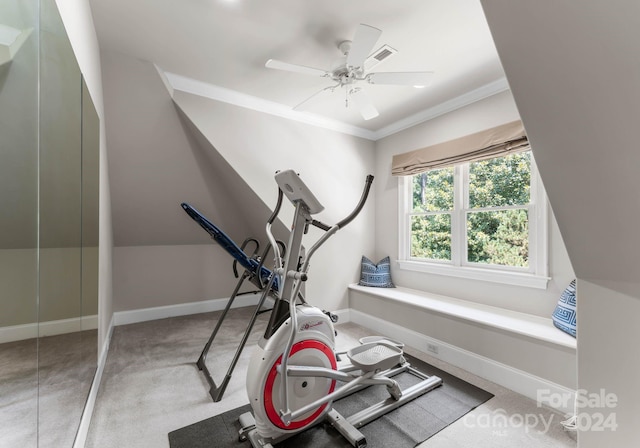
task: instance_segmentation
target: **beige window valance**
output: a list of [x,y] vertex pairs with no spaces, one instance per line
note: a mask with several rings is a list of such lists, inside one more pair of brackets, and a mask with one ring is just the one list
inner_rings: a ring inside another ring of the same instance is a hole
[[492,158],[529,149],[529,145],[522,122],[518,120],[483,131],[432,146],[393,156],[392,163],[392,175],[397,176],[414,175],[428,170],[450,166],[455,164]]

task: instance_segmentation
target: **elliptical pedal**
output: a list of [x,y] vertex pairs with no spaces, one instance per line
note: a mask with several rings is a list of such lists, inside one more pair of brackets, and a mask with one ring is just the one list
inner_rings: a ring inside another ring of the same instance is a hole
[[364,372],[381,371],[389,369],[396,365],[400,364],[403,358],[403,350],[394,345],[383,342],[372,342],[363,344],[352,349],[347,352],[347,357],[353,365]]

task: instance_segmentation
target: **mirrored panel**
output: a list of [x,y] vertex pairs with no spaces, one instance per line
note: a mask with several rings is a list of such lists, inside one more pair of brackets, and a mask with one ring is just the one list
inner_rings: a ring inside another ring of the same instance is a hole
[[37,446],[37,398],[38,386],[37,353],[38,314],[37,301],[37,254],[38,116],[38,0],[0,1],[0,309],[0,447],[33,448]]
[[[88,204],[96,197],[95,174],[89,167],[95,164],[96,156],[87,148],[86,155],[82,142],[95,140],[96,119],[87,89],[83,85],[81,73],[56,5],[55,0],[40,0],[40,127],[39,192],[39,411],[38,427],[40,447],[71,447],[81,419],[96,364],[97,336],[95,315],[97,311],[96,292],[91,291],[97,287],[97,266],[91,262],[97,259],[97,219],[92,212],[98,203]],[[82,122],[85,108],[89,116],[86,128]],[[86,302],[82,295],[87,290]],[[92,172],[84,174],[85,167]],[[84,247],[85,241],[92,246]]]
[[99,119],[86,87],[54,0],[23,0],[19,2],[0,2],[0,399],[0,446],[25,448],[48,447],[72,447],[97,365],[99,146]]

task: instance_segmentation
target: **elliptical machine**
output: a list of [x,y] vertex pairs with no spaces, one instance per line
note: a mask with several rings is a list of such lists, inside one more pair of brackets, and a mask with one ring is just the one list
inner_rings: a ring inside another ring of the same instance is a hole
[[[366,447],[366,440],[358,428],[443,384],[439,377],[426,375],[410,366],[403,356],[402,344],[382,337],[363,338],[360,345],[344,353],[335,353],[335,317],[305,302],[299,294],[301,286],[307,279],[310,259],[316,251],[331,236],[354,219],[365,205],[374,176],[367,176],[362,196],[356,208],[343,220],[331,227],[311,217],[325,209],[293,170],[286,170],[274,175],[279,188],[278,203],[266,226],[268,238],[275,250],[275,266],[266,291],[275,280],[281,286],[264,335],[252,355],[247,374],[246,387],[253,413],[249,412],[240,416],[240,440],[249,440],[254,448],[267,448],[327,419],[354,447]],[[346,418],[332,408],[332,402],[371,385],[385,385],[389,393],[389,398]],[[295,212],[287,252],[283,260],[270,227],[280,210],[283,192],[295,207]],[[326,232],[304,253],[302,243],[303,235],[307,233],[310,224]],[[403,372],[409,372],[421,380],[403,391],[392,377]],[[338,366],[339,355],[345,355],[349,361]]]

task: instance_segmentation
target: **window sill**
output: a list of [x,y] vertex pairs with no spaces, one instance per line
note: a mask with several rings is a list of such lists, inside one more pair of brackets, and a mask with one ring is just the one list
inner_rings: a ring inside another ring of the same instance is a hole
[[549,277],[517,272],[499,271],[495,270],[470,267],[456,267],[447,265],[404,260],[397,260],[400,269],[405,270],[469,279],[509,285],[525,287],[537,289],[546,289]]
[[556,328],[551,319],[504,309],[459,299],[401,287],[391,288],[381,288],[365,287],[355,284],[351,284],[348,289],[384,299],[390,302],[420,309],[494,328],[546,342],[575,351],[577,346],[577,340]]

